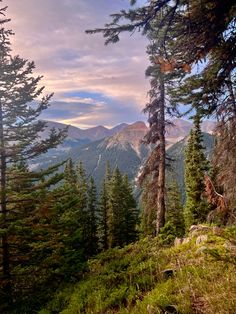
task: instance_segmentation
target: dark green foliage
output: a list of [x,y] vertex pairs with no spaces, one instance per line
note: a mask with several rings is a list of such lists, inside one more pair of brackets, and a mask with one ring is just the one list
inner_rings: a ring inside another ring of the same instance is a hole
[[140,205],[141,203],[141,223],[140,227],[142,235],[145,237],[149,235],[154,236],[155,234],[155,230],[156,210],[156,206],[155,202],[156,198],[156,183],[151,180],[147,178],[143,184]]
[[123,177],[118,168],[116,168],[114,172],[110,181],[109,196],[109,215],[108,219],[109,233],[108,239],[109,243],[109,247],[123,246],[137,239],[137,233],[136,229],[137,219],[136,205],[127,177]]
[[109,218],[109,186],[111,178],[111,173],[110,166],[108,163],[107,166],[105,177],[103,180],[102,188],[100,193],[99,212],[98,234],[99,240],[100,249],[103,250],[107,250],[109,246],[108,238],[109,228],[108,222]]
[[[0,37],[0,79],[1,83],[0,102],[0,193],[1,215],[0,219],[1,239],[1,260],[0,279],[2,312],[7,311],[17,299],[18,293],[22,293],[29,288],[28,284],[29,273],[35,270],[33,266],[35,261],[31,254],[31,238],[35,241],[33,229],[35,217],[40,208],[37,198],[47,189],[60,181],[61,175],[52,175],[56,168],[37,174],[28,170],[26,165],[29,160],[46,152],[51,148],[57,146],[64,138],[66,134],[65,130],[57,131],[53,128],[47,138],[41,140],[38,134],[45,130],[46,124],[38,119],[39,115],[48,108],[52,95],[48,95],[41,98],[44,88],[38,86],[42,76],[33,77],[34,63],[16,56],[11,55],[10,37],[13,33],[5,28],[5,23],[9,21],[5,16],[5,8],[0,10],[0,22],[1,26]],[[26,275],[21,278],[20,273],[26,271]],[[31,285],[35,284],[33,275]]]
[[204,176],[209,167],[207,160],[204,154],[202,143],[202,134],[200,128],[200,118],[198,114],[194,117],[194,128],[195,129],[191,130],[188,142],[188,145],[185,152],[185,176],[186,196],[186,200],[184,212],[185,222],[186,228],[188,228],[193,224],[201,223],[205,221],[207,214],[209,210],[206,199],[204,198],[203,194],[205,190]]
[[[128,313],[132,314],[151,313],[173,313],[174,309],[183,314],[195,313],[204,309],[204,313],[234,313],[236,296],[235,285],[236,281],[234,252],[225,248],[225,235],[228,234],[227,239],[233,243],[236,239],[235,232],[222,229],[222,236],[215,236],[210,227],[207,233],[209,240],[204,243],[205,250],[200,252],[194,235],[190,243],[173,247],[164,247],[157,238],[151,239],[145,239],[121,249],[116,248],[104,252],[89,262],[87,273],[82,281],[56,292],[46,308],[42,310],[39,314],[61,313],[65,314],[76,313],[96,314],[107,313]],[[166,278],[166,272],[172,272],[173,276]]]
[[89,181],[88,188],[88,192],[87,213],[87,226],[86,224],[87,231],[87,235],[88,235],[87,239],[83,239],[87,248],[87,253],[90,257],[98,252],[98,248],[97,227],[97,221],[98,217],[97,208],[97,202],[96,187],[94,181],[95,180],[91,177]]
[[183,210],[183,206],[181,200],[181,196],[180,191],[178,185],[178,183],[172,177],[172,179],[169,183],[167,193],[167,203],[166,208],[167,206],[166,215],[166,222],[165,226],[161,229],[160,236],[161,241],[166,244],[174,243],[173,242],[176,237],[182,237],[184,234],[185,230]]

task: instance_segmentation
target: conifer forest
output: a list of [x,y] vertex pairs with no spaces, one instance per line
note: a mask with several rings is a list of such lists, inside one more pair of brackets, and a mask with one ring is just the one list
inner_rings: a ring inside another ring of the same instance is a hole
[[127,0],[123,1],[95,0],[0,0],[0,313],[5,314],[135,314],[236,314],[236,2],[231,0]]

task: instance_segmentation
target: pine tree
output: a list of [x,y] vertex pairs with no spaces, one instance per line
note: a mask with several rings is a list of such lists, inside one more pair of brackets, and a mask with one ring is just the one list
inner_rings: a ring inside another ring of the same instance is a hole
[[[8,189],[7,191],[8,180],[7,175],[10,164],[19,162],[21,160],[29,160],[45,152],[50,148],[54,147],[61,141],[64,136],[64,131],[56,132],[56,129],[51,130],[50,136],[44,140],[39,139],[38,134],[45,129],[46,124],[38,119],[42,111],[48,108],[52,95],[46,96],[32,105],[32,101],[37,99],[42,93],[45,87],[38,87],[41,77],[33,78],[32,73],[35,67],[34,63],[21,58],[18,56],[11,56],[10,38],[12,31],[4,28],[4,24],[9,21],[3,15],[6,8],[0,10],[1,16],[0,23],[2,27],[0,34],[0,79],[1,83],[0,100],[0,173],[1,179],[0,183],[1,197],[0,201],[1,205],[1,223],[2,265],[3,287],[4,293],[8,298],[10,304],[12,299],[11,274],[10,262],[11,258],[11,248],[9,247],[10,225],[14,219],[12,206],[8,201]],[[11,219],[8,218],[11,214]]]
[[123,234],[122,233],[122,224],[123,220],[122,209],[122,205],[123,201],[122,196],[123,196],[121,192],[122,190],[122,176],[118,168],[116,168],[114,172],[110,181],[109,205],[109,218],[108,222],[109,228],[109,247],[122,246],[123,242],[122,241]]
[[167,202],[166,221],[169,222],[174,228],[174,234],[172,234],[176,237],[180,237],[183,236],[185,228],[184,224],[183,207],[181,200],[181,195],[177,181],[174,178],[171,183],[168,186],[167,198]]
[[87,251],[89,256],[95,255],[98,251],[98,247],[97,228],[97,220],[98,216],[97,209],[97,197],[96,188],[93,177],[90,177],[88,188],[88,194],[87,213],[88,217],[87,226],[86,226],[88,234],[88,238],[86,239],[86,243]]
[[191,130],[190,135],[185,153],[185,175],[186,197],[186,202],[184,210],[185,222],[186,228],[188,228],[193,224],[201,223],[205,221],[208,210],[208,205],[206,201],[203,196],[205,190],[204,177],[205,173],[208,169],[208,163],[204,154],[204,148],[202,144],[202,135],[200,127],[200,117],[197,113],[194,118],[194,129]]
[[[86,31],[91,34],[98,33],[102,33],[105,39],[106,44],[118,42],[122,32],[132,32],[141,30],[144,35],[153,28],[153,22],[159,16],[160,20],[157,26],[157,33],[156,40],[158,47],[163,47],[165,54],[162,56],[168,58],[167,47],[171,44],[173,53],[168,61],[174,61],[174,67],[183,68],[190,72],[193,64],[207,60],[209,61],[207,66],[203,70],[208,88],[214,87],[215,94],[231,81],[230,77],[234,75],[235,61],[234,63],[235,47],[235,36],[234,32],[235,12],[235,4],[233,0],[224,3],[220,0],[208,1],[195,0],[191,1],[177,1],[173,3],[169,0],[148,0],[144,6],[140,6],[126,10],[122,10],[118,13],[112,14],[112,21],[104,26],[106,27]],[[228,102],[224,102],[224,107],[228,107]],[[130,1],[132,5],[138,1]],[[230,82],[231,88],[232,92],[232,85]],[[214,107],[210,108],[214,111]]]
[[164,243],[168,244],[173,243],[174,239],[177,237],[182,237],[184,234],[185,229],[183,211],[183,206],[181,202],[181,197],[177,181],[173,178],[172,178],[168,185],[167,196],[167,205],[166,218],[166,222],[165,226],[161,229],[161,238],[163,242]]
[[[53,273],[53,268],[52,264],[55,264],[55,260],[49,263],[52,248],[56,245],[55,241],[53,224],[51,224],[51,217],[53,216],[52,209],[58,197],[54,196],[53,186],[59,183],[62,178],[62,174],[54,173],[61,165],[61,164],[41,172],[35,173],[29,170],[25,162],[20,162],[11,166],[8,171],[7,189],[9,202],[8,206],[9,212],[8,216],[9,222],[8,242],[11,254],[10,264],[11,274],[12,296],[14,299],[14,306],[23,311],[28,308],[33,307],[32,300],[32,295],[27,292],[31,290],[32,294],[37,293],[38,296],[46,298],[46,293],[47,289],[42,290],[40,283],[47,286]],[[4,301],[4,296],[1,295],[1,311],[7,312],[12,310],[8,301]]]
[[140,205],[141,203],[141,232],[144,237],[147,236],[154,236],[155,234],[156,209],[156,202],[157,184],[153,184],[153,180],[151,180],[148,176],[144,181],[142,185],[142,191]]
[[109,219],[109,190],[111,178],[111,171],[109,162],[107,162],[106,168],[105,177],[103,180],[102,188],[101,188],[99,204],[99,208],[98,215],[99,213],[98,222],[98,231],[100,248],[103,250],[107,250],[109,246],[108,235],[109,237],[109,227],[108,223]]
[[131,186],[129,182],[128,177],[126,174],[123,178],[123,184],[124,204],[124,212],[125,228],[124,232],[125,236],[125,244],[128,244],[137,240],[138,236],[137,228],[138,220],[138,214],[137,205],[133,195]]
[[109,214],[108,218],[109,236],[109,247],[123,246],[137,239],[137,232],[136,228],[138,217],[136,207],[136,203],[134,199],[130,185],[129,185],[127,176],[123,177],[119,169],[116,168],[113,174],[110,182],[109,197]]
[[76,184],[76,171],[75,171],[73,163],[71,158],[70,157],[66,164],[64,174],[65,174],[64,179],[65,177],[65,183],[66,183],[71,186],[75,186]]
[[98,229],[100,246],[102,250],[107,250],[109,246],[108,239],[108,227],[109,207],[109,196],[108,185],[106,179],[103,180],[102,189],[100,194],[99,211],[99,222]]

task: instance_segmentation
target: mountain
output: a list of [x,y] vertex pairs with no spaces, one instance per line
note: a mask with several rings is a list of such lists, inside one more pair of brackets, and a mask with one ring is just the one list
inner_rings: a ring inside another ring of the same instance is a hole
[[94,176],[96,182],[99,186],[104,175],[107,162],[109,162],[112,169],[118,166],[122,172],[126,173],[130,179],[134,179],[141,165],[147,157],[150,148],[145,146],[141,143],[141,140],[147,132],[147,128],[144,122],[136,122],[135,124],[129,125],[116,134],[102,140],[90,143],[82,147],[76,148],[71,151],[71,157],[75,162],[82,161],[88,174]]
[[[33,169],[45,168],[68,158],[71,157],[75,163],[82,161],[86,170],[88,175],[93,175],[98,186],[99,186],[104,175],[107,162],[109,162],[112,169],[118,166],[122,172],[127,173],[131,180],[135,179],[142,165],[150,152],[150,147],[145,145],[141,142],[148,130],[146,123],[139,121],[130,125],[122,124],[110,129],[100,126],[84,130],[75,127],[69,126],[67,139],[55,149],[51,149],[48,153],[33,160],[30,166]],[[175,160],[174,165],[182,189],[183,187],[183,165],[184,151],[187,141],[187,136],[192,126],[190,122],[180,119],[175,119],[172,126],[168,126],[167,131],[167,153],[171,158]],[[213,144],[213,137],[208,134],[204,135],[205,146],[211,151]],[[48,122],[49,127],[64,128],[63,124]],[[214,124],[205,124],[210,133]],[[108,137],[105,135],[114,133]]]
[[67,139],[74,139],[79,140],[94,141],[102,139],[113,135],[120,131],[127,126],[129,125],[124,123],[118,125],[113,128],[109,129],[103,126],[98,126],[86,129],[81,129],[77,127],[56,122],[52,121],[46,121],[47,128],[46,129],[41,135],[43,138],[47,137],[51,128],[62,129],[68,127],[68,134]]
[[192,123],[188,121],[181,119],[174,119],[171,121],[171,125],[169,125],[167,126],[166,135],[167,148],[174,144],[175,143],[181,140],[186,136],[188,135],[192,127]]
[[213,121],[203,121],[201,125],[201,129],[203,133],[204,132],[207,133],[212,134],[215,129],[217,125],[217,123]]

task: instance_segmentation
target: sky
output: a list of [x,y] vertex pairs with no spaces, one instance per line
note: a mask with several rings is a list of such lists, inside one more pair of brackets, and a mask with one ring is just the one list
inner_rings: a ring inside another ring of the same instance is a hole
[[145,116],[141,113],[143,108],[148,100],[147,93],[149,84],[144,73],[148,63],[146,52],[146,39],[138,33],[132,34],[122,34],[120,43],[105,46],[102,34],[90,35],[85,34],[85,30],[100,27],[110,21],[109,15],[129,6],[129,0],[13,0],[3,0],[3,5],[8,5],[7,16],[12,19],[8,25],[15,33],[12,39],[13,54],[18,54],[22,57],[36,63],[35,75],[43,75],[42,83],[45,87],[45,93],[55,93],[50,108],[44,112],[41,118],[73,125],[82,128],[86,128],[101,125],[111,127],[123,122],[130,123],[139,120],[145,120]]

